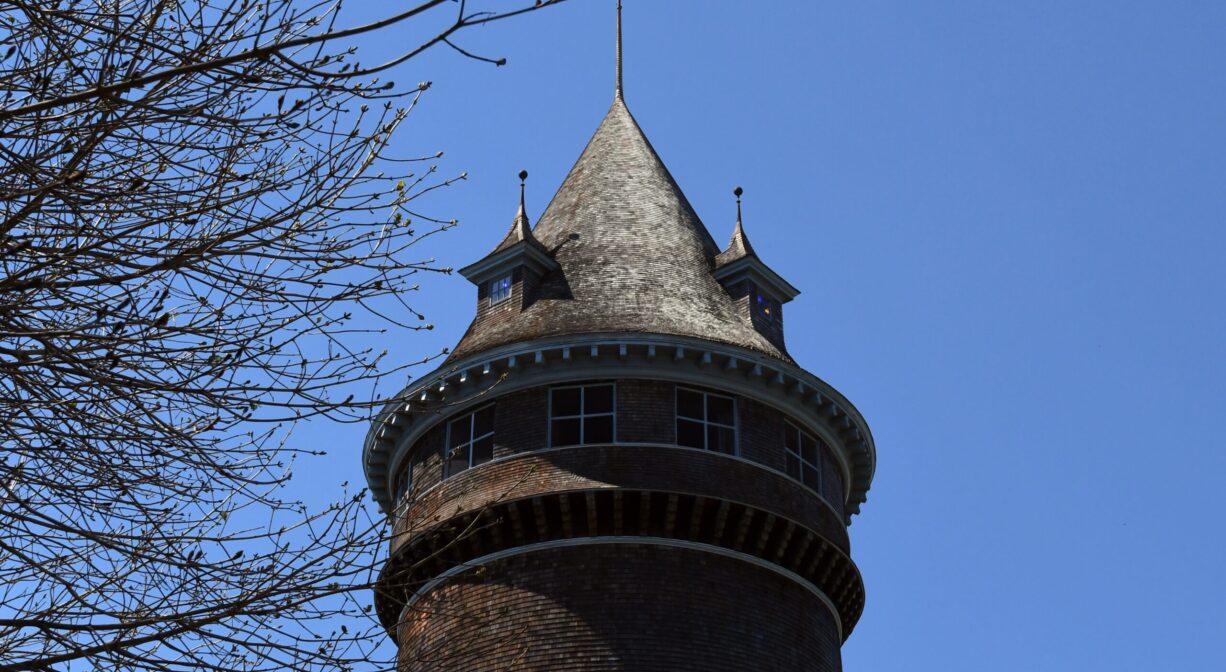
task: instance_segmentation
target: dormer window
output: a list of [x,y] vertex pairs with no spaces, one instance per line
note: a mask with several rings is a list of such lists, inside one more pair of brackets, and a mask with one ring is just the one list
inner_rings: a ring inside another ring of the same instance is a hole
[[511,294],[512,279],[510,274],[495,279],[490,282],[490,304],[495,305],[510,298]]
[[779,321],[781,316],[781,306],[779,302],[760,292],[756,292],[756,309],[761,317],[769,323],[775,323]]

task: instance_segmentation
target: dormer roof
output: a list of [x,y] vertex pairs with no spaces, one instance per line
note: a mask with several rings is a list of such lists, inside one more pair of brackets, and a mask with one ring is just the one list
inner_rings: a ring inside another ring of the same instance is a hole
[[727,248],[716,257],[716,267],[725,265],[730,262],[748,256],[756,254],[748,238],[743,229],[742,223],[738,217],[730,242]]
[[[518,266],[526,266],[540,274],[557,268],[557,264],[545,248],[534,236],[527,214],[521,184],[521,194],[518,212],[504,239],[487,255],[479,261],[460,270],[460,274],[474,283],[479,284],[508,272]],[[526,178],[526,171],[521,178]]]
[[765,264],[756,253],[746,234],[742,223],[740,199],[741,190],[738,186],[737,221],[728,247],[715,258],[714,277],[726,286],[747,279],[782,303],[786,303],[796,297],[800,292]]

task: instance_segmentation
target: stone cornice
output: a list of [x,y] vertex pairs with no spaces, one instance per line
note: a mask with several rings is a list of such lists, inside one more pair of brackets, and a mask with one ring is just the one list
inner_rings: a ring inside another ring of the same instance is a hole
[[858,511],[870,486],[875,467],[875,446],[866,422],[853,405],[830,385],[797,366],[738,347],[682,337],[645,334],[599,334],[525,342],[499,347],[447,365],[422,377],[387,404],[374,420],[363,449],[363,468],[375,499],[383,511],[391,511],[390,476],[413,442],[445,417],[498,395],[537,386],[595,378],[646,379],[701,385],[752,398],[780,410],[825,439],[840,462],[847,487],[845,508],[848,519]]

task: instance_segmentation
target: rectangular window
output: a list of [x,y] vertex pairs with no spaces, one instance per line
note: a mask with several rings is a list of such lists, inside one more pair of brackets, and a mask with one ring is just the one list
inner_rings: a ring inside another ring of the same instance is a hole
[[406,459],[406,463],[400,471],[395,480],[394,493],[393,501],[398,505],[412,487],[412,477],[413,465],[411,460],[412,456]]
[[676,428],[678,445],[735,455],[737,451],[736,442],[736,407],[734,398],[677,387],[676,404]]
[[821,494],[822,490],[821,466],[822,452],[826,449],[823,441],[804,432],[789,422],[785,426],[785,437],[786,473]]
[[474,466],[493,460],[494,412],[495,406],[489,405],[474,412],[457,417],[448,423],[447,432],[446,452],[444,457],[445,473],[444,477],[454,475]]
[[489,290],[490,298],[490,304],[495,305],[511,297],[512,277],[508,275],[491,281]]
[[610,443],[615,442],[615,387],[612,383],[552,388],[550,392],[550,447]]

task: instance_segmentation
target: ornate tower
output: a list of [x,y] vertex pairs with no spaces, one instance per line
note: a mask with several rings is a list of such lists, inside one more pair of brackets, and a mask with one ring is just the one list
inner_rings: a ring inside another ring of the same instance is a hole
[[716,244],[633,118],[621,93],[619,6],[617,94],[605,118],[534,229],[522,204],[507,236],[485,257],[460,272],[476,286],[476,318],[445,364],[406,390],[378,416],[365,444],[364,466],[376,498],[390,515],[394,534],[376,601],[380,617],[399,646],[401,669],[414,671],[595,670],[665,671],[840,671],[840,649],[864,607],[864,585],[849,555],[847,524],[865,498],[875,468],[874,444],[864,419],[839,392],[795,363],[785,348],[783,305],[798,295],[750,246],[740,215],[726,250]]

